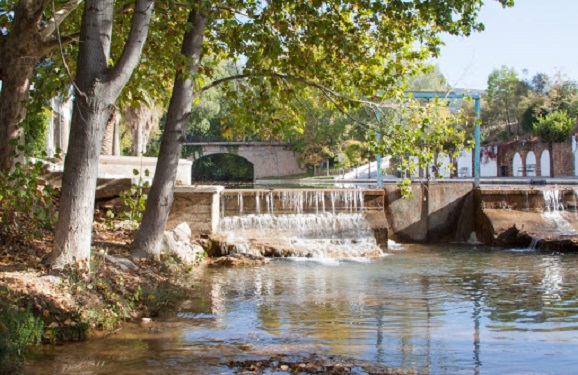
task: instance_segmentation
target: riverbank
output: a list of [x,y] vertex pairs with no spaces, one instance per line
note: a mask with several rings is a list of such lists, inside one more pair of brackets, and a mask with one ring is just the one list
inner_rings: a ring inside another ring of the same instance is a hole
[[28,344],[49,343],[84,340],[88,335],[96,335],[116,329],[125,321],[147,321],[172,312],[187,289],[178,283],[192,268],[181,263],[177,258],[165,256],[159,261],[131,261],[129,245],[132,241],[133,231],[129,229],[114,229],[114,223],[94,222],[93,250],[90,265],[90,273],[75,269],[70,269],[60,274],[51,274],[44,263],[52,244],[52,234],[48,230],[41,240],[0,245],[0,351],[5,358],[0,358],[0,373],[16,373],[23,366],[25,349]]

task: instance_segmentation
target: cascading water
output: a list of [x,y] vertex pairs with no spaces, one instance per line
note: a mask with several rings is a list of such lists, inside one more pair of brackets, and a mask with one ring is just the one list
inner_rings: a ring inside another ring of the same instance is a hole
[[[372,257],[383,255],[365,215],[363,191],[357,190],[311,191],[295,190],[293,191],[271,191],[265,194],[266,208],[261,208],[262,192],[255,192],[255,212],[250,214],[247,205],[248,197],[244,200],[240,191],[237,201],[239,212],[233,216],[223,204],[219,231],[224,253],[236,253],[259,254],[271,256],[291,256],[313,258],[347,258]],[[223,213],[228,211],[228,216]]]
[[567,221],[563,214],[565,210],[563,201],[564,195],[564,191],[558,188],[549,188],[542,191],[544,199],[545,210],[542,213],[542,217],[547,221],[553,224],[559,233],[572,232],[574,227]]
[[545,207],[549,212],[562,211],[564,210],[563,199],[563,191],[557,188],[551,189],[545,189],[542,191],[544,199]]

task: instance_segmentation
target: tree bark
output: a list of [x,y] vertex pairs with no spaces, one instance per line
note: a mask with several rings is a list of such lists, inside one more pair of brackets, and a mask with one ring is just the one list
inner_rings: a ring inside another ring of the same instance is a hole
[[50,2],[46,0],[19,0],[14,10],[14,17],[8,36],[0,36],[0,78],[2,82],[2,89],[0,93],[0,169],[6,169],[11,168],[14,162],[13,158],[18,144],[23,142],[23,130],[20,125],[26,114],[26,105],[29,95],[30,80],[36,64],[53,48],[57,46],[59,42],[70,43],[75,37],[62,37],[60,41],[54,35],[57,26],[80,4],[82,0],[71,0],[63,4],[54,17],[43,23],[43,13]]
[[164,230],[168,216],[173,203],[174,189],[179,158],[181,154],[185,128],[191,110],[194,87],[193,77],[197,71],[203,42],[203,37],[207,20],[207,16],[204,10],[193,10],[189,13],[188,22],[193,26],[190,30],[185,32],[181,52],[189,61],[188,66],[176,72],[175,82],[166,120],[163,138],[152,184],[147,201],[144,216],[133,245],[133,257],[137,258],[150,257],[156,257],[160,255]]
[[113,17],[114,0],[87,0],[85,5],[81,30],[75,87],[75,98],[71,128],[70,142],[65,162],[59,212],[59,218],[57,223],[53,250],[48,258],[52,269],[61,269],[74,262],[89,264],[94,204],[99,156],[105,127],[114,110],[114,104],[137,64],[147,36],[152,7],[152,0],[137,0],[131,26],[131,30],[122,53],[117,64],[111,70],[108,66]]
[[20,125],[26,114],[26,104],[29,92],[30,81],[35,65],[45,53],[44,46],[44,41],[38,28],[38,24],[41,20],[45,5],[45,0],[19,0],[14,11],[15,16],[9,35],[4,37],[4,41],[0,46],[0,70],[2,74],[2,88],[0,92],[0,169],[10,169],[13,164],[13,155],[15,154],[17,145],[23,142],[23,131]]

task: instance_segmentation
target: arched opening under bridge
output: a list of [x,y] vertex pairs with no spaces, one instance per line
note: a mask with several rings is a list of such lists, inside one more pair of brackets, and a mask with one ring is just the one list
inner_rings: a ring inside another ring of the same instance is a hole
[[222,154],[212,154],[196,159],[192,166],[192,182],[215,182],[238,183],[252,183],[254,180],[254,169],[253,164],[243,157],[233,154],[224,153]]

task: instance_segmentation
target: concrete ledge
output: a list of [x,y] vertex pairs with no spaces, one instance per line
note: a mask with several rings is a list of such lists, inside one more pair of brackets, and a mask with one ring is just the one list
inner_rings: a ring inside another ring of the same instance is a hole
[[[149,175],[148,179],[152,180],[157,164],[157,157],[114,156],[107,155],[101,155],[99,159],[99,166],[98,173],[107,177],[134,178],[133,169],[139,170],[139,177],[145,179],[145,170],[149,170]],[[176,182],[187,185],[191,183],[191,179],[192,161],[180,158],[177,173]]]

